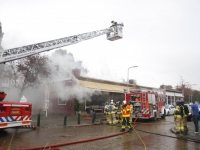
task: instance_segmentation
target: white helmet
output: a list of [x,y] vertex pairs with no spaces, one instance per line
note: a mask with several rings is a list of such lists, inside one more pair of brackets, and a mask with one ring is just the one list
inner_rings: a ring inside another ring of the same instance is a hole
[[123,103],[124,106],[126,104],[126,100],[123,100],[122,104]]

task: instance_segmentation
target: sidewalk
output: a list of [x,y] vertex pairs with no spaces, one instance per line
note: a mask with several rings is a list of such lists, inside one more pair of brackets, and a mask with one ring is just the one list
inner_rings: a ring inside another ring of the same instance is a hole
[[[199,134],[195,134],[194,131],[194,127],[195,129],[194,124],[193,122],[188,122],[188,126],[189,130],[187,134],[178,134],[176,135],[180,136],[181,139],[187,139],[188,140],[200,142],[200,132]],[[171,133],[172,131],[175,135],[176,133],[177,132],[175,127],[171,129]],[[199,128],[200,130],[200,125]]]
[[83,126],[87,125],[100,124],[102,119],[106,118],[104,117],[106,116],[102,113],[96,113],[96,119],[92,120],[92,114],[87,114],[87,112],[82,112],[80,115],[80,122],[78,119],[78,114],[70,115],[47,115],[46,117],[46,114],[34,115],[31,116],[32,120],[32,122],[31,124],[41,128],[48,127],[48,128],[51,127],[51,128],[53,127],[76,126]]

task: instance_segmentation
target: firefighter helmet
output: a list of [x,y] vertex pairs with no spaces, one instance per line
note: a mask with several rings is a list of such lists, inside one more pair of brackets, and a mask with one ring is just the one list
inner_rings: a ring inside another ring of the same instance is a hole
[[179,111],[180,108],[177,104],[176,109],[178,109]]
[[126,104],[126,100],[124,100],[123,103],[124,106]]
[[181,105],[184,106],[184,101],[182,100],[177,100],[176,103],[176,105],[180,107]]

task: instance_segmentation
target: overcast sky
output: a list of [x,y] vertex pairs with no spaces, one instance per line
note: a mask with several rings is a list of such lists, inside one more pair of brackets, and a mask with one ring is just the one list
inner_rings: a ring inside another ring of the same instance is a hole
[[[110,41],[106,40],[106,34],[96,38],[63,48],[72,53],[77,61],[81,60],[83,64],[89,71],[88,76],[96,78],[121,82],[127,80],[128,68],[132,66],[139,66],[129,70],[129,78],[137,80],[137,84],[145,86],[158,87],[163,84],[175,86],[181,83],[181,77],[187,82],[191,84],[198,84],[192,86],[193,89],[200,90],[200,73],[199,69],[200,59],[200,53],[199,49],[200,45],[200,0],[194,0],[191,1],[185,0],[95,0],[6,0],[0,0],[0,20],[2,24],[4,35],[2,43],[3,48],[6,49],[18,47],[36,43],[93,31],[104,29],[111,26],[111,21],[123,22],[124,26],[123,39],[115,41]],[[54,50],[46,53],[50,55]]]

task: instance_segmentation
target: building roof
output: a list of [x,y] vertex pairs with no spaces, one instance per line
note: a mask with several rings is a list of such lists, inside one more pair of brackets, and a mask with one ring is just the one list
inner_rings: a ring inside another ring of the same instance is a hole
[[106,92],[107,92],[124,93],[124,89],[127,89],[128,87],[128,90],[132,89],[145,88],[143,89],[153,90],[153,88],[151,87],[143,86],[139,85],[129,84],[127,86],[127,83],[111,81],[94,78],[87,77],[81,76],[79,77],[78,78],[78,79],[81,85],[85,87],[90,89],[103,91]]
[[[164,90],[163,89],[151,87],[144,86],[138,85],[128,84],[127,86],[127,83],[119,82],[112,81],[99,79],[95,78],[86,77],[82,76],[79,76],[78,79],[81,85],[87,88],[94,90],[106,92],[123,93],[124,93],[124,89],[127,89],[128,87],[128,90],[133,89],[144,89],[152,91]],[[183,97],[182,92],[174,90],[166,90],[166,95],[169,96],[174,96]],[[163,91],[160,92],[163,93]]]

